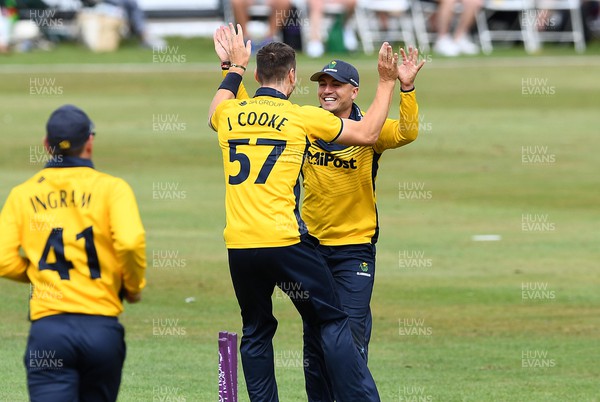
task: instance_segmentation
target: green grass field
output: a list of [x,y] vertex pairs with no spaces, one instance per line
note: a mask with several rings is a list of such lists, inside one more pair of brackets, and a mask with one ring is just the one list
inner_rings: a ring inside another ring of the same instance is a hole
[[[600,281],[599,183],[600,119],[598,115],[600,51],[597,43],[582,57],[566,46],[547,47],[543,54],[526,57],[521,50],[501,49],[494,56],[444,60],[432,55],[417,81],[422,133],[412,145],[384,154],[377,183],[380,226],[376,283],[372,304],[374,326],[369,363],[384,402],[411,401],[599,401]],[[172,41],[170,62],[130,45],[113,55],[91,55],[76,45],[67,45],[51,53],[16,55],[0,59],[0,198],[3,203],[10,189],[43,167],[41,143],[49,113],[63,103],[75,103],[88,112],[97,125],[94,162],[98,169],[125,178],[135,191],[147,233],[148,283],[142,304],[127,306],[121,320],[127,331],[128,352],[119,401],[127,402],[168,400],[209,402],[217,400],[217,331],[241,331],[239,312],[229,277],[222,231],[224,224],[224,185],[220,152],[214,134],[206,127],[207,109],[221,76],[209,41]],[[28,328],[28,287],[1,279],[0,372],[0,401],[27,401],[23,358]],[[276,291],[273,304],[280,323],[275,339],[277,376],[281,401],[290,402],[307,400],[303,389],[301,322],[291,303]],[[316,86],[307,78],[329,60],[299,58],[299,85],[293,99],[300,104],[316,104]],[[377,77],[373,56],[346,57],[355,62],[361,73],[359,104],[366,109],[374,94]],[[499,234],[501,241],[472,241],[474,235]],[[240,368],[240,401],[248,401]],[[398,117],[397,94],[389,117]],[[250,93],[257,88],[247,77]]]

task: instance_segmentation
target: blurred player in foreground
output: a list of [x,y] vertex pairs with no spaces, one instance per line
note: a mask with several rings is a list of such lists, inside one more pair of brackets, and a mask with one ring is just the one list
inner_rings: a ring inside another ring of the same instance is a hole
[[131,303],[139,302],[145,282],[145,235],[134,195],[127,182],[95,170],[91,159],[94,140],[93,123],[82,110],[72,105],[65,105],[53,112],[47,123],[47,134],[44,144],[51,157],[44,169],[22,184],[12,189],[0,215],[0,276],[31,284],[30,315],[31,325],[25,358],[29,393],[31,402],[98,401],[116,401],[126,352],[124,330],[117,317],[123,310],[121,296]]
[[275,379],[272,339],[278,325],[272,311],[272,295],[276,285],[283,289],[292,285],[295,291],[289,296],[305,322],[315,328],[323,349],[324,359],[337,401],[380,401],[377,389],[364,360],[355,348],[348,323],[348,317],[337,298],[331,273],[315,248],[314,238],[309,236],[298,210],[300,184],[299,178],[304,152],[308,143],[320,138],[328,142],[358,145],[374,144],[386,118],[397,76],[397,57],[387,43],[383,44],[379,53],[378,69],[380,77],[376,96],[367,115],[362,121],[342,119],[320,108],[294,105],[288,99],[296,85],[296,65],[294,49],[282,43],[274,42],[260,49],[256,55],[257,65],[255,77],[261,86],[252,99],[235,99],[250,57],[250,40],[244,45],[241,27],[236,31],[231,23],[229,28],[220,28],[215,34],[215,47],[222,61],[229,61],[229,71],[212,101],[209,111],[209,125],[216,130],[223,157],[226,182],[226,225],[224,236],[228,250],[230,271],[243,322],[243,335],[240,348],[243,368],[250,400],[256,402],[279,401]]
[[[359,352],[366,363],[372,324],[370,304],[375,275],[375,246],[378,236],[378,220],[376,204],[375,183],[380,158],[385,150],[400,147],[414,141],[418,134],[418,111],[414,83],[417,74],[425,62],[418,62],[418,50],[410,48],[407,56],[402,50],[403,60],[398,66],[398,78],[401,84],[399,120],[387,119],[376,143],[370,146],[350,146],[328,143],[321,139],[311,142],[303,168],[305,198],[302,205],[302,217],[307,225],[309,232],[319,240],[318,250],[326,261],[335,281],[336,290],[344,309],[348,314],[354,341]],[[318,82],[318,97],[322,108],[341,118],[359,121],[364,118],[363,111],[354,103],[359,91],[359,74],[355,67],[341,60],[333,60],[311,76],[311,80]],[[334,397],[323,359],[317,329],[304,322],[304,361],[309,362],[304,367],[308,401],[334,401]]]

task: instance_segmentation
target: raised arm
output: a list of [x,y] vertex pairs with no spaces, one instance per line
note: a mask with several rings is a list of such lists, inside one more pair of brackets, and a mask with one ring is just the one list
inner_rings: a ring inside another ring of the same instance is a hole
[[398,63],[398,78],[401,83],[401,98],[399,106],[399,117],[397,120],[387,119],[383,127],[379,138],[374,147],[377,152],[382,152],[386,149],[396,148],[407,144],[413,141],[417,138],[419,130],[419,112],[414,84],[417,74],[426,62],[424,60],[419,63],[418,53],[418,49],[409,47],[408,54],[401,48],[402,63]]
[[378,63],[379,81],[375,97],[364,118],[359,121],[355,121],[348,119],[343,119],[343,128],[341,133],[335,142],[346,145],[373,145],[377,140],[382,127],[387,117],[392,98],[395,82],[398,77],[397,65],[398,61],[398,54],[393,53],[393,49],[389,43],[384,42],[381,47],[378,57]]
[[237,31],[231,22],[228,27],[220,27],[215,34],[215,40],[221,40],[221,35],[223,40],[223,45],[227,48],[227,52],[230,56],[231,66],[228,73],[214,96],[209,108],[208,119],[208,123],[211,128],[216,129],[216,127],[212,127],[211,120],[214,113],[218,105],[222,102],[229,99],[234,99],[238,88],[249,61],[251,53],[251,41],[244,44],[242,27],[238,24]]
[[418,106],[416,98],[414,82],[418,73],[425,63],[425,60],[419,61],[417,48],[408,47],[408,56],[402,47],[400,50],[403,62],[398,64],[398,78],[401,83],[401,100],[396,141],[397,146],[403,145],[412,141],[417,137],[419,130],[419,125]]

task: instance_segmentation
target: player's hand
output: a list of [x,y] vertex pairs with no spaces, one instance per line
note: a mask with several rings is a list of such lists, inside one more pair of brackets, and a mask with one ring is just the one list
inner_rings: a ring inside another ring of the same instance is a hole
[[378,69],[380,81],[390,81],[394,82],[398,77],[397,65],[398,61],[398,54],[393,52],[393,48],[388,42],[384,42],[381,47],[378,56]]
[[221,25],[215,32],[213,36],[215,51],[221,62],[230,61],[230,57],[228,51],[228,46],[227,37],[225,32],[228,28]]
[[127,301],[128,303],[133,304],[138,302],[141,301],[141,292],[135,294],[131,294],[126,291],[124,293],[124,297]]
[[419,71],[425,63],[425,59],[419,62],[418,49],[411,46],[408,46],[408,56],[404,49],[400,47],[400,52],[402,56],[402,61],[397,68],[397,76],[401,83],[402,90],[411,90],[414,86],[415,79]]
[[224,31],[227,42],[227,52],[230,58],[230,62],[239,66],[247,67],[251,56],[251,42],[249,39],[245,44],[244,42],[243,31],[240,24],[237,24],[237,33],[233,24],[229,22],[229,29],[225,29]]

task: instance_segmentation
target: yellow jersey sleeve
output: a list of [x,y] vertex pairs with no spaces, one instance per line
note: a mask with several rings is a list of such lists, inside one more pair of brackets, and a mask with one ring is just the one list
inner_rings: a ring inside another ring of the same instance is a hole
[[217,133],[221,124],[227,124],[229,127],[231,119],[225,118],[224,122],[221,118],[222,115],[227,114],[225,111],[229,108],[234,106],[237,101],[239,100],[235,99],[229,99],[221,102],[216,108],[211,118],[211,125]]
[[[219,117],[225,107],[231,104],[227,103],[232,100],[227,100],[220,103],[215,110],[215,111],[211,117],[210,124],[213,129],[218,132]],[[248,99],[248,94],[242,82],[240,85],[236,98],[236,100],[244,99]],[[225,77],[229,70],[222,70],[222,76]]]
[[399,120],[386,119],[377,142],[373,145],[374,151],[380,154],[387,149],[397,148],[407,144],[413,141],[417,138],[419,130],[418,107],[415,90],[408,92],[401,92],[401,100],[399,108]]
[[309,141],[312,142],[318,139],[321,139],[329,143],[335,141],[339,136],[343,128],[343,120],[330,112],[318,107],[310,106],[299,106],[301,111]]
[[22,224],[17,201],[14,189],[10,194],[0,214],[0,277],[4,277],[21,282],[29,282],[26,272],[29,263],[28,259],[20,255],[19,251],[20,247],[20,240],[22,233],[21,228]]
[[129,294],[136,294],[142,291],[146,284],[145,277],[146,258],[145,251],[145,234],[134,193],[126,182],[120,179],[115,179],[115,185],[111,193],[110,223],[115,254],[116,259],[121,266],[119,270],[123,273],[123,286]]

